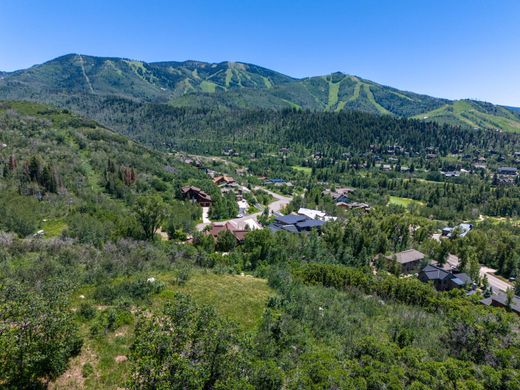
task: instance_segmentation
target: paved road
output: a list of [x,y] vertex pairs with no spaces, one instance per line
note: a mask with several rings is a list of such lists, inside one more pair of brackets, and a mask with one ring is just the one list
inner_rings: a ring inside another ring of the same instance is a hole
[[[268,206],[270,212],[278,212],[281,210],[292,201],[292,197],[280,195],[262,187],[255,187],[255,191],[256,190],[260,189],[270,194],[274,199]],[[221,221],[222,223],[230,221],[237,222],[235,223],[240,224],[244,221],[252,218],[256,221],[258,216],[262,214],[263,210],[253,214],[246,215],[240,218],[235,218],[225,221]],[[202,231],[210,223],[201,223],[196,226],[198,231]]]
[[[494,275],[497,270],[481,265],[480,268],[480,277],[483,278],[486,274],[490,287],[496,292],[500,291],[504,292],[508,289],[514,287],[510,283],[506,282]],[[458,266],[459,260],[456,256],[449,255],[448,259],[448,263],[455,268]]]
[[499,278],[493,274],[497,271],[493,269],[485,266],[481,266],[480,270],[480,274],[481,278],[485,276],[486,274],[489,284],[493,290],[494,291],[500,291],[504,292],[513,287],[510,283],[506,282]]
[[255,190],[261,189],[269,194],[276,199],[268,205],[270,211],[273,212],[278,212],[281,210],[292,201],[292,197],[288,196],[284,196],[273,192],[262,187],[255,187]]

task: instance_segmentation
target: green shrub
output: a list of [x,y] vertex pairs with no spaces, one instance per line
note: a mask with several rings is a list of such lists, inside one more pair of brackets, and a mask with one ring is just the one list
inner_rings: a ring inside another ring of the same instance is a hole
[[94,373],[94,369],[92,365],[91,364],[87,362],[88,363],[83,364],[82,369],[82,376],[83,378],[87,378]]
[[96,310],[91,304],[85,303],[81,303],[80,307],[78,312],[81,317],[86,320],[90,320],[94,318],[96,315]]

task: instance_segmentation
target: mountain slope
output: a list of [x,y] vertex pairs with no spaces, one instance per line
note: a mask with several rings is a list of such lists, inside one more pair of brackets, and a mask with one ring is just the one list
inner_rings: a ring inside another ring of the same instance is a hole
[[358,110],[371,113],[413,118],[476,128],[496,129],[515,132],[520,130],[520,114],[505,107],[469,100],[454,101],[403,91],[354,76],[337,72],[329,75],[296,79],[259,66],[237,62],[208,63],[196,61],[148,63],[126,59],[69,54],[27,69],[0,75],[0,98],[25,99],[61,104],[71,96],[116,96],[149,103],[167,103],[177,107],[216,107],[224,109],[270,109],[293,108],[327,111]]
[[165,102],[170,99],[189,93],[209,93],[243,88],[262,89],[269,89],[278,84],[292,81],[292,78],[270,70],[249,64],[226,62],[218,64],[211,64],[195,61],[148,63],[119,58],[95,57],[76,54],[69,54],[36,66],[7,75],[0,86],[4,97],[20,98],[30,94],[43,97],[54,94],[80,94],[113,95],[147,101]]

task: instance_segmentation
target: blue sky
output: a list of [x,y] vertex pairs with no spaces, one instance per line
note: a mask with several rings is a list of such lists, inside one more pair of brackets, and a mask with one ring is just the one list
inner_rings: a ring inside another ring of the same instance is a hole
[[275,0],[199,1],[152,0],[148,1],[70,0],[1,0],[0,5],[0,70],[13,70],[27,67],[70,52],[103,56],[118,56],[149,61],[194,59],[215,62],[228,60],[254,63],[297,77],[320,75],[338,71],[356,75],[402,89],[448,98],[475,98],[502,104],[520,106],[520,0],[429,0],[291,1]]

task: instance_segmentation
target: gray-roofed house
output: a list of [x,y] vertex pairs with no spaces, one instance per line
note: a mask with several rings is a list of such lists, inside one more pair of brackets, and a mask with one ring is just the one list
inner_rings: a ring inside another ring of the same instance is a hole
[[396,253],[392,256],[388,256],[386,257],[389,261],[393,261],[395,255],[395,259],[400,265],[401,269],[401,273],[412,273],[418,271],[421,265],[425,258],[424,254],[414,249],[410,249],[408,250]]
[[498,170],[498,174],[503,175],[512,176],[516,176],[518,169],[514,167],[499,167]]
[[418,277],[422,282],[427,283],[432,282],[436,290],[441,291],[445,291],[450,290],[456,288],[463,288],[468,284],[472,284],[471,278],[467,274],[463,273],[454,274],[439,267],[432,265],[428,265],[422,269],[419,274]]
[[283,230],[289,232],[298,233],[315,229],[320,229],[326,223],[325,221],[317,220],[312,219],[307,216],[303,215],[297,215],[291,214],[289,215],[281,215],[275,217],[275,221],[268,226],[271,231],[275,232]]
[[498,295],[493,295],[480,301],[481,303],[489,306],[509,308],[513,312],[520,315],[520,297],[514,296],[509,306],[507,300],[507,295],[503,293],[496,294]]

